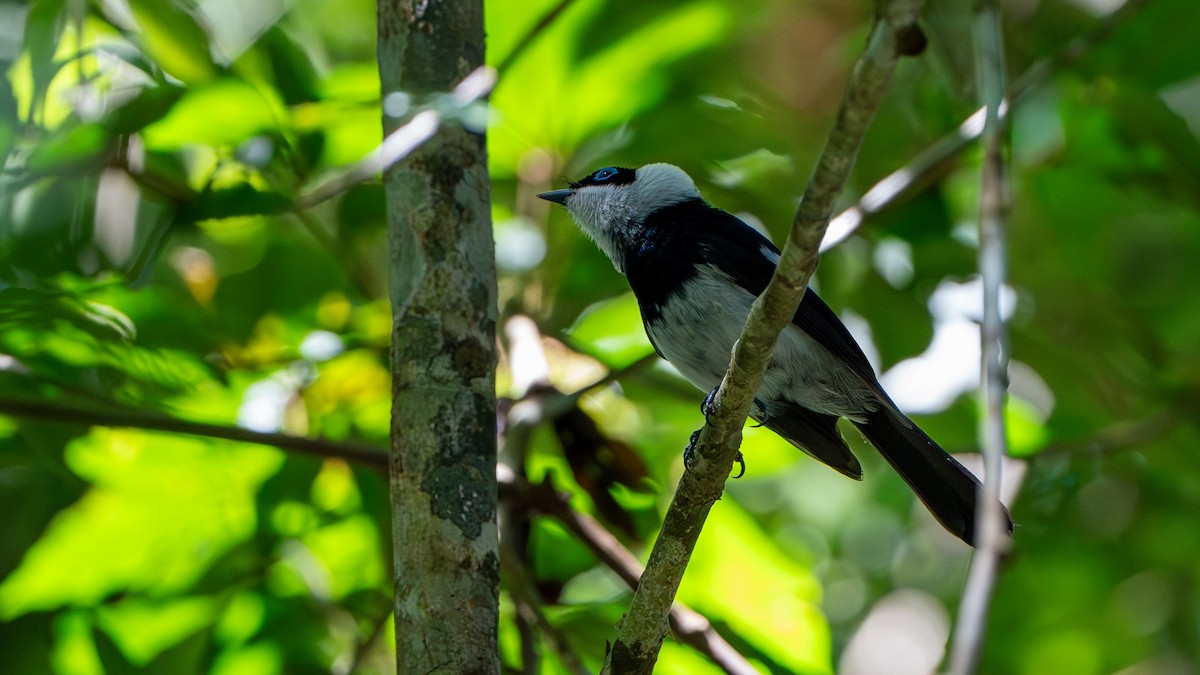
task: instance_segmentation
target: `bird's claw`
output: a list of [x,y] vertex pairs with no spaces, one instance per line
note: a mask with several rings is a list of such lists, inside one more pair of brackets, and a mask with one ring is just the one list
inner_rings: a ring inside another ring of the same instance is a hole
[[686,471],[691,471],[694,467],[696,446],[698,442],[701,430],[696,430],[691,435],[687,446],[684,451],[684,463]]
[[710,422],[709,417],[714,410],[716,397],[720,387],[719,385],[713,388],[703,399],[700,409],[705,418],[706,423]]
[[[720,387],[719,385],[706,394],[701,404],[701,411],[705,418],[706,423],[710,422],[709,418],[714,410],[716,397]],[[768,417],[768,409],[766,404],[759,399],[755,398],[753,404],[758,412],[757,416],[751,415],[758,423],[752,426],[759,427],[764,425]]]
[[756,416],[752,415],[750,416],[758,422],[752,426],[756,428],[764,426],[768,418],[768,409],[766,404],[762,401],[756,398],[755,397],[753,404],[756,408],[759,414]]
[[[684,451],[684,460],[685,470],[689,471],[693,470],[696,457],[696,447],[700,437],[701,430],[696,430],[691,435],[687,446]],[[742,453],[739,450],[735,456],[734,462],[739,465],[739,472],[731,478],[735,479],[741,478],[745,474],[746,466]]]
[[[684,452],[684,458],[685,470],[692,470],[695,459],[695,452],[701,430],[696,430],[691,436]],[[704,398],[701,404],[701,411],[705,418],[706,424],[711,422],[709,418],[715,407],[715,401],[720,387],[719,385],[711,390]],[[759,414],[754,418],[761,421],[754,426],[762,426],[767,421],[768,411],[766,404],[755,397],[753,403]],[[738,473],[731,478],[737,479],[745,475],[746,465],[742,453],[738,450],[734,461],[739,467]]]

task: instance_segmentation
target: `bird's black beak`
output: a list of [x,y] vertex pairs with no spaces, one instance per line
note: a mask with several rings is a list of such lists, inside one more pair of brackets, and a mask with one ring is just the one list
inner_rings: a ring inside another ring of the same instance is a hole
[[549,201],[565,205],[565,201],[574,194],[574,189],[560,189],[562,190],[557,190],[540,193],[536,195],[539,198]]

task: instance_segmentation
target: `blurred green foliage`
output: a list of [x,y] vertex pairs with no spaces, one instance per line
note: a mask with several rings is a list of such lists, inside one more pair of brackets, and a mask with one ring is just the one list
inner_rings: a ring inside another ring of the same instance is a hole
[[[96,407],[386,446],[389,414],[387,264],[381,187],[370,181],[306,209],[296,202],[381,142],[372,2],[35,1],[0,5],[0,214],[0,408],[14,401]],[[1155,0],[1025,98],[1012,113],[1012,397],[1016,546],[994,598],[983,672],[1024,674],[1187,673],[1200,669],[1200,437],[1195,422],[1200,392],[1200,166],[1200,30],[1192,0]],[[68,415],[56,421],[0,416],[0,652],[9,673],[390,673],[390,541],[386,479],[373,469],[261,446],[133,428],[92,427]],[[569,392],[651,354],[627,287],[600,252],[533,194],[598,166],[670,161],[690,171],[710,201],[755,221],[781,240],[871,17],[869,2],[575,0],[539,29],[558,1],[488,2],[489,62],[503,69],[491,101],[489,133],[502,316],[530,315],[540,327],[552,385]],[[925,598],[937,660],[960,594],[969,552],[939,530],[877,456],[864,451],[865,483],[853,483],[804,458],[765,430],[746,431],[747,473],[715,508],[679,598],[704,613],[733,646],[766,672],[853,672],[866,633],[867,619],[899,598]],[[925,177],[919,192],[870,217],[859,232],[825,256],[816,285],[878,358],[912,402],[929,433],[955,452],[975,449],[974,362],[928,348],[949,335],[960,352],[974,349],[971,311],[944,303],[974,277],[978,159],[974,150]],[[976,108],[968,5],[931,0],[925,18],[931,49],[902,65],[853,175],[846,204],[962,122]],[[650,364],[579,401],[605,436],[633,447],[647,467],[639,483],[606,488],[630,516],[619,534],[643,553],[681,468],[679,449],[699,422],[698,394],[663,364]],[[568,530],[547,516],[532,517],[523,556],[555,635],[538,638],[539,673],[565,672],[575,660],[594,671],[631,593]],[[1089,1],[1044,0],[1006,5],[1008,59],[1014,77],[1104,20]],[[540,426],[525,451],[528,477],[569,492],[573,508],[605,516],[551,424]],[[521,669],[521,637],[506,578],[499,646],[507,668]],[[705,657],[669,641],[658,667],[662,673],[719,672]],[[498,374],[501,397],[520,396],[521,363],[509,352]]]

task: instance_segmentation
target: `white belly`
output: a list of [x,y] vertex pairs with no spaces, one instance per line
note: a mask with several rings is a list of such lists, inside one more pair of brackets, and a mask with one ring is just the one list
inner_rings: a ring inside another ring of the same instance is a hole
[[[755,297],[735,284],[732,279],[712,266],[701,266],[698,276],[688,282],[685,290],[670,297],[657,320],[646,326],[650,338],[664,355],[691,383],[706,393],[719,385],[730,360],[733,346],[739,336]],[[786,398],[808,409],[827,414],[856,418],[863,412],[878,408],[870,387],[815,340],[792,324],[783,330],[757,395],[765,403]]]

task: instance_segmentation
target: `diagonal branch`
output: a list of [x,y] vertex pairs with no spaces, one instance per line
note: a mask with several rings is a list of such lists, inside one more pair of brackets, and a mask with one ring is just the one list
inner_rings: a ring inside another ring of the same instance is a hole
[[416,113],[404,124],[391,131],[377,147],[356,163],[342,169],[338,174],[299,197],[293,206],[296,210],[312,208],[361,183],[371,180],[414,152],[433,137],[446,117],[460,114],[469,106],[489,94],[496,83],[496,71],[485,66],[481,66],[464,78],[448,96],[439,97],[429,106]]
[[[508,409],[503,419],[497,476],[501,503],[501,565],[516,603],[528,605],[533,612],[532,621],[541,625],[542,618],[536,614],[536,589],[527,589],[522,598],[523,571],[518,553],[523,548],[520,524],[536,512],[555,518],[565,526],[632,589],[636,589],[642,570],[639,560],[608,530],[593,518],[572,509],[567,497],[555,489],[549,475],[541,484],[533,484],[525,477],[523,460],[534,428],[567,413],[576,407],[582,394],[616,379],[645,364],[645,358],[623,369],[610,371],[605,377],[572,393],[560,393],[548,381],[548,365],[537,326],[531,319],[519,315],[510,319],[504,329],[509,341],[509,362],[515,389],[526,393]],[[732,675],[751,675],[757,672],[743,656],[719,635],[707,618],[677,603],[671,610],[670,621],[674,635]],[[525,669],[530,667],[530,659],[523,659]],[[557,644],[553,635],[548,635],[550,643]]]
[[[502,471],[498,478],[502,500],[512,503],[524,512],[536,511],[557,520],[569,530],[606,566],[613,571],[631,588],[636,589],[643,570],[636,556],[599,522],[587,515],[574,510],[565,496],[555,489],[549,479],[537,485],[523,478]],[[729,675],[752,675],[757,672],[745,657],[723,638],[703,615],[676,602],[670,610],[669,619],[671,631],[677,639],[711,660]]]
[[629,610],[617,627],[617,638],[603,672],[651,673],[666,632],[668,613],[707,514],[722,492],[741,440],[741,429],[779,334],[795,314],[818,260],[818,248],[832,215],[835,199],[844,186],[868,127],[885,94],[900,55],[918,53],[925,43],[915,20],[922,0],[879,0],[876,22],[865,50],[854,69],[832,133],[802,199],[774,276],[763,294],[755,302],[734,352],[732,361],[716,397],[717,406],[700,434],[694,466],[684,473]]
[[[961,153],[980,137],[983,131],[986,108],[980,108],[952,131],[943,136],[903,166],[880,180],[864,193],[856,204],[839,213],[831,222],[820,248],[822,254],[850,237],[861,225],[865,218],[879,212],[923,188],[949,169]],[[1088,31],[1070,41],[1053,56],[1036,62],[1013,81],[1007,102],[1009,108],[1014,109],[1028,99],[1030,95],[1068,66],[1080,60],[1093,48],[1111,36],[1117,28],[1153,0],[1127,0],[1124,4]]]
[[520,59],[528,49],[558,18],[571,4],[574,0],[560,0],[559,3],[546,12],[518,41],[505,57],[500,61],[496,68],[499,73],[507,73],[510,67]]
[[972,561],[959,613],[951,657],[950,672],[956,675],[969,675],[977,670],[985,634],[987,614],[1001,558],[1008,550],[1010,539],[1003,530],[999,499],[1002,461],[1007,452],[1006,424],[1004,419],[1009,351],[1006,325],[1000,311],[1000,297],[1007,275],[1006,221],[1009,199],[1005,151],[1005,70],[1000,10],[997,0],[985,0],[978,6],[975,31],[978,77],[986,111],[983,138],[979,226],[980,230],[979,266],[983,284],[982,361],[982,393],[984,414],[980,432],[985,468],[983,496],[977,507],[977,549]]

